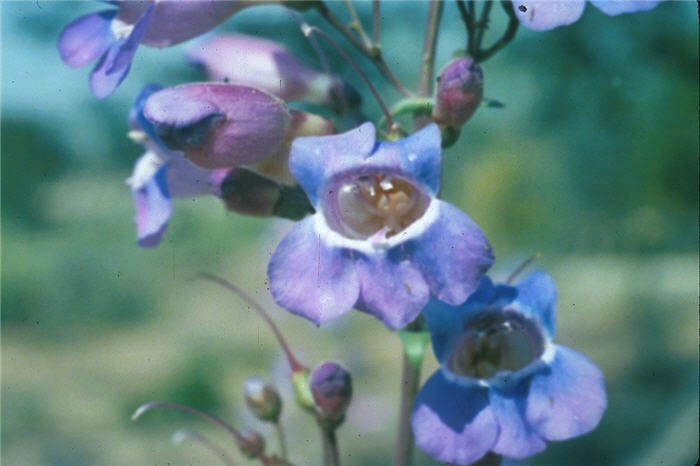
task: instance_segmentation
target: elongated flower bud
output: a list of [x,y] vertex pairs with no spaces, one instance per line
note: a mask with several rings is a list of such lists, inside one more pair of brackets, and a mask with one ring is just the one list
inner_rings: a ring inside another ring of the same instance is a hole
[[205,168],[223,168],[258,162],[274,153],[284,143],[291,116],[284,102],[268,93],[251,87],[216,83],[191,83],[158,91],[148,98],[144,108],[144,115],[154,126],[154,131],[169,149],[181,151],[195,164]]
[[244,387],[245,399],[246,403],[256,417],[261,420],[271,422],[277,422],[282,408],[282,401],[276,389],[271,385],[258,378],[251,378],[245,380]]
[[432,117],[435,122],[441,125],[457,129],[464,125],[474,113],[480,104],[483,96],[483,74],[480,66],[469,57],[455,58],[445,66],[439,75],[434,108]]
[[321,420],[335,426],[339,425],[343,420],[348,407],[352,398],[352,381],[350,373],[340,365],[334,362],[327,361],[318,366],[311,374],[310,387],[315,403],[317,415]]
[[270,93],[286,101],[293,100],[302,100],[321,105],[329,105],[336,109],[357,107],[361,99],[354,89],[336,77],[318,71],[306,65],[281,44],[256,37],[241,35],[219,35],[191,47],[187,53],[189,61],[204,68],[210,80],[252,86]]

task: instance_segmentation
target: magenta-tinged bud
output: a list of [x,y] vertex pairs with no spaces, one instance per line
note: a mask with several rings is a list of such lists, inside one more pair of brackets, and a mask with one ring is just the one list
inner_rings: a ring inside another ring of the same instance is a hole
[[335,77],[312,69],[301,61],[282,45],[269,40],[243,35],[219,35],[193,46],[188,50],[187,55],[190,62],[202,66],[211,80],[251,86],[268,92],[286,101],[293,100],[303,100],[320,105],[327,104],[339,109],[341,105],[347,108],[358,107],[360,98],[356,91],[348,85]]
[[334,362],[326,361],[321,364],[312,372],[310,380],[310,388],[315,404],[318,417],[321,421],[330,423],[331,425],[336,426],[342,423],[346,412],[352,398],[352,381],[350,373],[340,365]]
[[445,66],[439,76],[432,119],[440,125],[457,129],[464,125],[474,113],[480,104],[483,96],[483,74],[479,65],[469,57],[455,58]]
[[284,142],[292,116],[283,101],[263,91],[245,86],[215,83],[190,83],[158,91],[149,97],[144,108],[144,115],[154,126],[154,131],[169,149],[181,151],[196,165],[210,169],[231,167],[257,162],[275,153]]
[[240,450],[247,458],[259,458],[263,456],[265,451],[265,440],[259,432],[251,430],[240,431],[240,437],[237,442]]
[[250,378],[245,380],[244,387],[245,401],[248,406],[256,417],[261,420],[271,422],[277,422],[282,408],[282,401],[277,391],[273,386],[258,378]]

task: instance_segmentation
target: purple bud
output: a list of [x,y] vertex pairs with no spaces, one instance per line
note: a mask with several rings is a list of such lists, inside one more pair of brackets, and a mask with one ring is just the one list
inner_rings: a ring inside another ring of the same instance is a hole
[[264,454],[265,448],[265,440],[259,432],[251,430],[248,430],[240,432],[240,437],[237,441],[240,450],[247,458],[259,458]]
[[191,83],[161,90],[149,97],[144,108],[144,115],[154,126],[155,133],[170,149],[182,151],[194,163],[205,168],[227,168],[257,162],[273,154],[283,144],[291,118],[290,113],[283,101],[265,92],[246,86],[212,83]]
[[251,86],[268,92],[287,101],[292,100],[303,100],[318,104],[327,104],[339,109],[341,99],[345,107],[357,107],[359,103],[359,96],[356,91],[346,84],[334,77],[311,68],[302,62],[281,44],[261,38],[242,35],[219,35],[191,47],[187,53],[188,61],[202,66],[211,80]]
[[277,422],[281,413],[282,403],[281,399],[276,389],[271,385],[258,378],[250,378],[245,380],[244,385],[244,391],[246,403],[256,417],[262,421]]
[[319,419],[338,425],[342,422],[352,397],[352,381],[350,373],[344,368],[338,364],[333,362],[327,361],[318,366],[311,374],[310,383],[310,387],[314,400]]
[[458,128],[465,124],[480,105],[483,95],[483,74],[479,65],[470,58],[464,57],[452,60],[444,67],[439,76],[434,108],[432,117],[434,121],[441,125],[454,128]]

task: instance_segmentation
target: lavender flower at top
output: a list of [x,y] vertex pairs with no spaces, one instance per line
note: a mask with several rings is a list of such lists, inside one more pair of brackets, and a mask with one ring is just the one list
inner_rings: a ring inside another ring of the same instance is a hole
[[183,0],[179,1],[126,1],[118,3],[119,9],[106,10],[80,17],[65,27],[59,38],[58,47],[62,60],[71,67],[82,67],[100,58],[90,77],[90,86],[93,93],[97,98],[104,98],[113,92],[127,75],[136,50],[140,44],[159,48],[171,46],[198,36],[214,28],[239,10],[256,2],[222,1],[194,1]]
[[[523,25],[531,29],[540,31],[571,24],[577,21],[582,16],[585,6],[585,0],[547,1],[541,0],[512,0],[515,12]],[[614,16],[619,14],[650,10],[657,5],[660,1],[642,0],[591,0],[592,4],[605,14]]]
[[416,397],[412,420],[416,443],[424,451],[440,461],[464,465],[477,461],[490,451],[509,458],[522,459],[546,449],[546,441],[564,440],[584,434],[595,429],[607,405],[603,377],[597,367],[584,355],[551,342],[554,334],[556,290],[550,277],[542,272],[536,272],[518,286],[495,285],[485,276],[477,290],[462,306],[454,307],[433,300],[422,313],[431,332],[434,353],[442,366],[422,387]]
[[494,263],[489,243],[475,223],[457,208],[436,198],[439,187],[441,153],[439,128],[433,124],[404,139],[393,142],[376,142],[374,124],[366,123],[355,129],[339,135],[301,138],[294,141],[290,156],[290,168],[316,210],[316,214],[302,221],[285,237],[274,253],[268,268],[271,292],[279,305],[314,322],[319,323],[339,316],[353,308],[373,314],[391,328],[400,328],[413,320],[432,296],[453,304],[461,304],[477,286],[483,274]]
[[187,54],[189,60],[193,63],[204,67],[209,79],[251,86],[268,92],[286,101],[295,100],[303,100],[312,103],[330,105],[336,109],[357,107],[360,102],[360,96],[351,86],[331,75],[314,70],[302,62],[285,47],[273,41],[245,35],[219,35],[190,47]]

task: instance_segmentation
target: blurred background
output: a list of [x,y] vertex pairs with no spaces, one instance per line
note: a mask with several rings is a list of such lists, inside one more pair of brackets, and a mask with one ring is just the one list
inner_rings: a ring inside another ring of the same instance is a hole
[[[136,423],[129,420],[136,406],[149,400],[179,401],[219,415],[240,428],[257,428],[275,445],[271,429],[248,414],[241,393],[245,377],[261,376],[277,384],[287,401],[283,414],[293,460],[299,465],[320,464],[320,445],[311,419],[295,408],[286,379],[288,369],[268,328],[240,301],[210,283],[190,280],[200,270],[220,274],[249,291],[272,313],[301,359],[311,367],[328,358],[343,362],[354,374],[355,398],[339,436],[343,465],[389,464],[397,415],[401,347],[398,338],[370,317],[356,312],[320,329],[275,307],[267,293],[265,269],[270,253],[292,223],[248,218],[226,212],[214,197],[178,201],[162,245],[151,251],[137,248],[131,195],[124,182],[142,149],[126,139],[128,108],[142,86],[155,80],[167,86],[203,78],[184,61],[185,45],[158,51],[141,46],[125,83],[108,99],[99,102],[88,92],[87,69],[73,70],[61,63],[55,44],[62,27],[77,16],[104,8],[94,3],[2,2],[2,465],[216,464],[215,458],[195,444],[172,445],[170,435],[181,426],[197,429],[238,455],[226,434],[183,413],[151,411]],[[559,288],[558,342],[588,354],[605,372],[610,405],[598,430],[581,438],[552,445],[525,465],[691,465],[698,458],[698,22],[695,2],[665,2],[651,12],[610,17],[589,6],[580,22],[542,34],[521,28],[513,44],[483,64],[486,96],[506,104],[502,109],[481,108],[462,132],[459,143],[444,152],[443,197],[469,213],[491,239],[497,258],[493,276],[502,278],[533,253],[542,252],[540,266],[553,276]],[[412,88],[416,83],[426,3],[402,2],[382,5],[382,44],[387,63]],[[315,67],[317,60],[295,24],[279,6],[246,9],[227,22],[219,31],[253,33],[283,42]],[[446,4],[436,63],[439,70],[467,42],[456,6]],[[366,113],[376,120],[379,109],[350,67],[327,47],[333,68],[363,92]],[[389,102],[399,97],[362,57],[355,55]],[[498,37],[505,26],[502,11],[495,7],[488,42]],[[430,351],[424,369],[424,378],[438,366]],[[368,27],[370,3],[357,5]],[[331,4],[339,16],[348,18],[342,2]],[[438,464],[418,452],[415,464]],[[313,11],[304,17],[330,30]]]

